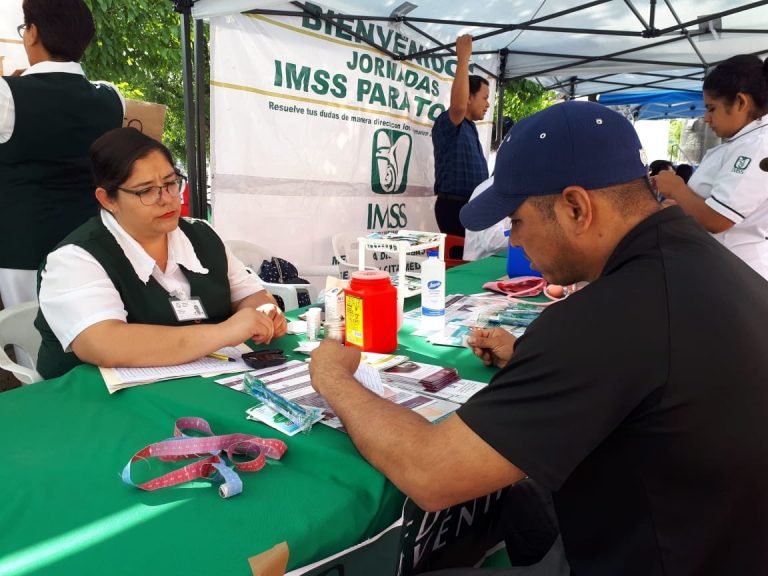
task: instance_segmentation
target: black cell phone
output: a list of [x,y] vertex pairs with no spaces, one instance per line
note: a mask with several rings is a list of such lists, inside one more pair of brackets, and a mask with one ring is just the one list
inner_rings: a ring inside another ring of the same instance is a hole
[[282,349],[271,349],[267,350],[257,351],[242,354],[242,360],[249,366],[255,369],[267,368],[268,367],[277,366],[284,363],[288,360]]

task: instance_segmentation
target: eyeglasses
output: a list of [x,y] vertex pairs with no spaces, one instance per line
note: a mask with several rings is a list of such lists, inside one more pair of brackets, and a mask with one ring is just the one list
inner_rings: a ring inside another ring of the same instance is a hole
[[23,39],[25,31],[27,27],[27,25],[25,24],[21,24],[17,26],[17,31],[19,36]]
[[143,205],[148,206],[154,205],[158,203],[162,196],[162,192],[165,191],[173,198],[179,197],[186,181],[185,177],[181,176],[160,186],[153,186],[140,190],[132,190],[119,187],[116,189],[137,196]]

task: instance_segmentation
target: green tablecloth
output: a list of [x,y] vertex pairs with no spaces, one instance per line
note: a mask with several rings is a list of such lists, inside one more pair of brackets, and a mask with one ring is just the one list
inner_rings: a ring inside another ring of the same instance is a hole
[[[394,521],[400,513],[404,496],[359,456],[347,435],[323,426],[315,426],[310,434],[285,439],[289,448],[282,461],[257,473],[243,473],[244,493],[229,500],[221,499],[207,481],[153,492],[145,492],[123,484],[119,474],[132,455],[144,446],[171,436],[175,418],[195,415],[207,419],[217,434],[240,432],[270,437],[281,436],[264,425],[246,420],[243,412],[254,403],[248,396],[215,384],[212,379],[189,378],[126,389],[110,396],[96,368],[82,365],[63,377],[0,393],[0,489],[3,495],[0,547],[0,575],[44,574],[55,575],[125,574],[250,575],[247,559],[285,539],[291,550],[289,568],[304,565],[368,538]],[[401,349],[415,360],[458,367],[465,378],[487,381],[493,373],[464,349],[436,347],[408,334],[407,328],[400,333]],[[448,271],[448,286],[451,293],[479,292],[483,282],[503,275],[505,263],[501,258],[491,258]],[[296,336],[273,343],[291,349]]]

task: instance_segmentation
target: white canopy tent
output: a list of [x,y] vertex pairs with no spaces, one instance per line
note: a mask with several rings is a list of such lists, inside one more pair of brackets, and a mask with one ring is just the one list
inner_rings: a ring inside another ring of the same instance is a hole
[[[596,0],[589,2],[574,0],[494,0],[472,4],[463,0],[422,0],[410,11],[403,15],[397,11],[401,0],[330,0],[323,14],[336,24],[354,30],[356,21],[394,21],[424,37],[424,49],[404,57],[412,59],[421,55],[449,55],[457,34],[469,33],[475,36],[474,50],[477,55],[486,52],[508,54],[503,74],[505,79],[537,78],[546,86],[560,89],[573,87],[576,97],[642,85],[652,85],[667,89],[699,89],[704,69],[731,55],[741,53],[768,54],[768,12],[765,1],[751,2],[712,0]],[[259,0],[197,0],[191,10],[197,19],[245,10],[265,14],[293,14],[300,17],[304,11],[313,11],[313,3]]]
[[[339,34],[369,44],[394,60],[412,60],[451,55],[457,34],[473,34],[475,59],[479,65],[484,54],[499,54],[502,63],[501,70],[486,70],[498,77],[500,85],[509,80],[528,78],[570,97],[589,97],[626,90],[688,90],[699,93],[707,69],[730,56],[738,53],[768,54],[768,0],[745,2],[730,0],[492,0],[471,3],[464,0],[416,0],[412,3],[399,0],[324,0],[323,5],[303,1],[265,0],[177,0],[177,8],[184,16],[184,38],[188,38],[192,20],[198,25],[196,37],[202,37],[202,19],[242,12],[301,18],[310,15],[325,27],[337,30]],[[370,32],[369,23],[383,23],[419,41],[396,47]],[[195,147],[204,149],[205,135],[199,131],[188,136],[190,169],[203,164],[201,154],[191,155]],[[192,112],[192,101],[200,102],[201,89],[192,98],[192,81],[188,81],[188,125],[202,117],[202,107]],[[198,175],[199,206],[203,206],[205,177]],[[185,66],[187,79],[192,79],[191,58]],[[203,78],[199,69],[196,78]]]

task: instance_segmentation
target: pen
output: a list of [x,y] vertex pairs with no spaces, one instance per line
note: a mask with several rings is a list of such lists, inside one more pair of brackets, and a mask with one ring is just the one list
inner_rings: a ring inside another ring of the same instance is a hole
[[236,360],[225,355],[216,353],[211,353],[206,356],[208,357],[223,361],[234,362],[236,362]]

